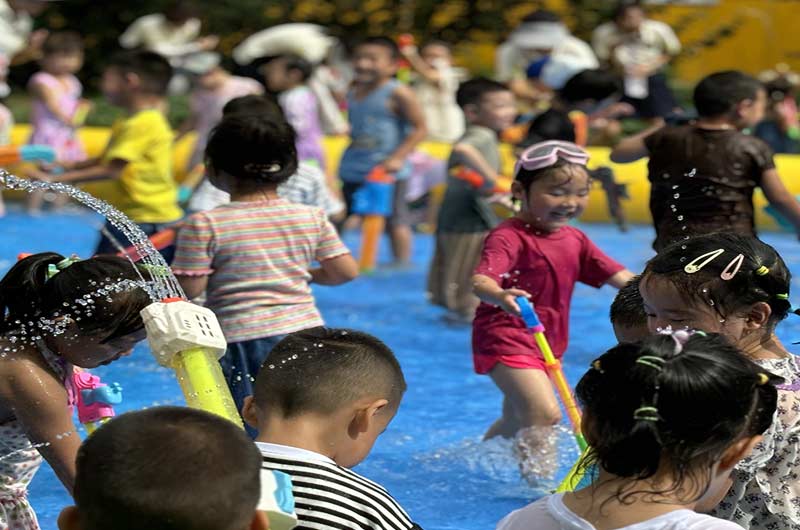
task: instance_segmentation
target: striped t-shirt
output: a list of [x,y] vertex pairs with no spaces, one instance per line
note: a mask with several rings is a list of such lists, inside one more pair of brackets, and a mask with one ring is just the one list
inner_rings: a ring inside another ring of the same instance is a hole
[[228,342],[237,342],[284,334],[323,325],[309,286],[310,276],[309,269],[314,261],[323,261],[349,253],[323,211],[317,208],[290,203],[283,198],[256,202],[234,202],[190,216],[179,230],[176,254],[172,267],[176,275],[209,275],[206,305],[216,313]]
[[326,456],[302,449],[282,445],[257,442],[263,458],[262,471],[282,471],[291,477],[295,508],[298,519],[296,530],[421,530],[383,487],[337,464]]

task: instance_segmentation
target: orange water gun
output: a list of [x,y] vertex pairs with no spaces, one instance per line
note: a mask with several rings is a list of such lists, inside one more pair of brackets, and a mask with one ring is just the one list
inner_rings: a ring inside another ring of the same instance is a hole
[[[454,178],[465,182],[476,189],[483,189],[490,180],[483,176],[480,172],[468,167],[459,165],[450,169],[449,174]],[[493,193],[507,193],[510,189],[504,188],[495,183],[490,191]]]
[[54,149],[52,147],[44,145],[30,144],[31,145],[18,146],[10,145],[0,146],[0,167],[10,166],[22,162],[38,162],[51,163],[55,161],[56,157]]
[[[397,79],[405,83],[409,83],[411,80],[411,63],[406,59],[402,57],[397,62]],[[413,35],[405,33],[398,36],[397,41],[398,46],[401,50],[405,48],[412,47],[416,44]]]

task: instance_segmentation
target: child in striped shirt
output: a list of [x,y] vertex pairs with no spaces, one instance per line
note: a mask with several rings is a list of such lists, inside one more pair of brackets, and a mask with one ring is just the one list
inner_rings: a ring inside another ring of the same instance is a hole
[[173,270],[189,298],[195,298],[206,291],[206,305],[217,314],[228,343],[227,352],[220,362],[240,411],[245,397],[252,393],[252,380],[272,347],[287,333],[324,325],[308,284],[339,285],[357,277],[357,265],[321,209],[292,203],[278,196],[277,187],[295,173],[298,166],[293,129],[287,124],[256,115],[233,115],[224,118],[211,134],[206,149],[207,172],[212,184],[231,194],[231,202],[190,217],[179,230]]
[[[257,377],[254,395],[246,400],[243,415],[249,424],[259,429],[256,443],[262,453],[264,474],[277,470],[291,476],[299,529],[386,530],[420,530],[386,489],[351,470],[368,456],[377,438],[388,426],[396,414],[406,388],[403,372],[394,354],[383,342],[368,334],[346,329],[317,328],[291,334],[276,345]],[[262,491],[262,500],[268,496]]]

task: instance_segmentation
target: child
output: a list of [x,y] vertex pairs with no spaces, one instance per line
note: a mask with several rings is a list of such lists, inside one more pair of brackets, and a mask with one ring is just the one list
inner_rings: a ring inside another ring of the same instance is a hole
[[633,343],[644,339],[650,335],[647,318],[639,288],[640,276],[636,276],[618,291],[610,309],[610,318],[617,340],[621,343]]
[[348,214],[352,214],[353,195],[363,186],[366,178],[376,167],[381,166],[396,177],[393,212],[389,220],[389,228],[395,265],[406,266],[411,260],[412,237],[406,200],[406,183],[410,170],[406,159],[426,136],[425,118],[412,90],[392,78],[396,74],[399,51],[393,40],[385,37],[372,37],[363,41],[355,48],[353,57],[354,71],[353,87],[348,95],[348,105],[352,139],[341,160],[339,174],[343,184],[342,190],[347,208]]
[[323,136],[316,96],[306,85],[313,71],[312,63],[298,56],[292,55],[283,55],[272,59],[262,67],[267,88],[274,93],[278,94],[278,101],[289,123],[294,128],[297,135],[297,152],[299,161],[306,161],[315,162],[321,170],[326,171],[324,152],[322,144]]
[[473,323],[472,347],[475,370],[480,374],[488,374],[504,394],[503,414],[485,434],[485,439],[496,436],[513,437],[522,429],[520,445],[541,446],[548,440],[549,427],[559,422],[561,417],[558,402],[546,373],[543,359],[514,299],[520,296],[530,298],[545,328],[555,356],[560,359],[567,347],[570,302],[575,283],[579,281],[597,287],[607,284],[620,288],[632,278],[632,273],[598,249],[583,232],[568,224],[581,214],[587,203],[590,183],[586,165],[589,155],[578,146],[564,142],[545,142],[528,148],[517,162],[512,192],[522,207],[515,217],[502,223],[487,236],[473,282],[475,293],[482,300]]
[[[111,59],[103,74],[102,89],[107,101],[126,110],[127,117],[114,124],[108,145],[101,157],[64,165],[66,172],[50,176],[53,181],[72,183],[112,178],[116,192],[112,204],[139,225],[146,235],[151,235],[180,220],[183,214],[178,204],[178,187],[172,177],[172,148],[173,135],[164,115],[165,97],[172,70],[167,60],[152,52],[123,52]],[[124,234],[107,221],[95,252],[101,254],[117,253],[118,249],[113,240],[126,241]],[[174,247],[169,247],[161,252],[169,262]]]
[[[85,118],[88,102],[81,100],[82,86],[75,74],[83,65],[83,44],[79,35],[73,32],[57,32],[48,35],[43,46],[43,55],[39,62],[41,70],[32,76],[28,84],[28,89],[33,101],[31,117],[32,133],[28,143],[33,144],[47,145],[55,149],[57,161],[69,163],[80,162],[86,158],[86,153],[77,135],[77,128],[81,126]],[[34,192],[28,196],[28,211],[39,212],[45,197],[44,192]],[[67,196],[62,194],[56,204],[63,203]]]
[[425,116],[428,138],[435,141],[452,143],[459,139],[464,132],[464,115],[457,101],[456,94],[459,84],[458,75],[452,64],[452,52],[448,44],[434,40],[423,45],[418,54],[416,46],[411,45],[402,47],[400,51],[418,75],[413,88]]
[[261,459],[258,451],[242,430],[223,418],[203,411],[182,407],[157,407],[122,415],[98,429],[81,445],[76,464],[75,505],[64,509],[58,520],[59,530],[138,530],[143,529],[176,530],[266,530],[269,526],[265,513],[255,511],[259,500]]
[[75,459],[80,442],[73,423],[70,397],[73,366],[91,368],[111,362],[130,353],[132,347],[144,337],[144,325],[138,313],[152,302],[141,286],[137,272],[128,260],[111,256],[101,256],[82,261],[52,253],[42,253],[29,256],[17,262],[0,281],[0,400],[0,454],[5,456],[0,462],[0,474],[4,475],[0,489],[0,528],[37,529],[39,525],[27,499],[27,488],[44,456],[68,491],[72,492],[75,475]]
[[[463,110],[469,125],[465,134],[454,146],[448,162],[450,172],[444,197],[438,216],[435,251],[428,278],[428,288],[433,303],[448,308],[454,321],[471,322],[479,301],[472,292],[472,273],[480,258],[480,250],[487,233],[499,223],[490,200],[494,194],[501,169],[501,156],[499,150],[499,134],[513,122],[516,112],[514,97],[505,85],[483,78],[477,78],[464,83],[458,88],[457,101]],[[465,170],[477,172],[485,180],[479,188],[458,177]]]
[[[331,220],[341,219],[344,213],[344,205],[331,189],[322,170],[313,163],[298,161],[297,171],[285,182],[278,186],[278,195],[291,202],[321,208]],[[259,115],[270,121],[277,123],[285,123],[286,119],[278,105],[270,97],[251,95],[231,99],[222,109],[223,116],[240,114],[245,115]],[[191,212],[206,211],[231,201],[229,194],[213,186],[207,179],[204,180],[192,196],[188,208]]]
[[796,98],[796,87],[789,75],[781,75],[764,85],[767,93],[767,107],[764,119],[753,129],[753,134],[767,143],[775,153],[795,154],[800,153],[800,123],[798,119],[798,112]]
[[583,408],[583,430],[591,449],[584,462],[598,464],[599,475],[593,484],[573,492],[548,496],[512,513],[498,524],[497,530],[624,529],[649,530],[693,529],[701,530],[742,530],[738,525],[695,512],[699,504],[724,492],[729,475],[737,462],[748,456],[770,424],[776,408],[775,382],[780,380],[751,363],[719,336],[708,336],[681,331],[667,336],[653,337],[639,344],[620,344],[595,361],[576,387],[576,394]]
[[741,133],[741,129],[755,125],[764,115],[765,91],[757,80],[736,70],[714,73],[704,79],[695,87],[694,100],[699,118],[695,123],[676,127],[652,128],[620,142],[611,153],[611,160],[618,163],[632,162],[649,155],[648,169],[651,186],[650,207],[657,235],[652,247],[658,252],[671,243],[696,234],[726,231],[755,236],[753,201],[753,190],[759,186],[768,200],[800,233],[800,206],[787,191],[775,168],[772,152],[762,140]]
[[[296,172],[297,164],[294,135],[289,125],[260,116],[230,115],[213,130],[206,149],[207,171],[211,184],[231,194],[231,202],[209,211],[194,214],[182,225],[178,236],[176,257],[173,270],[189,298],[195,298],[207,291],[206,305],[217,313],[229,347],[221,363],[239,411],[246,396],[252,394],[252,380],[270,350],[287,333],[322,325],[323,321],[315,305],[309,284],[336,285],[348,282],[357,277],[357,264],[322,211],[316,208],[291,203],[277,195],[277,187]],[[310,268],[316,260],[320,267]]]
[[291,475],[299,528],[354,528],[376,530],[409,530],[420,529],[384,488],[350,470],[367,457],[379,435],[386,429],[398,410],[406,385],[400,365],[391,350],[374,336],[352,330],[317,328],[291,334],[276,345],[258,374],[254,395],[246,400],[244,418],[258,430],[257,444],[263,455],[263,469],[282,471]]
[[800,364],[795,356],[789,353],[775,336],[775,326],[788,315],[792,306],[789,301],[791,275],[782,259],[773,248],[757,239],[730,233],[718,233],[693,238],[671,245],[650,261],[642,275],[640,288],[651,331],[671,326],[676,329],[691,328],[721,334],[763,369],[782,377],[788,384],[778,388],[778,411],[772,426],[750,456],[734,468],[729,492],[712,513],[752,530],[800,529],[800,483],[795,476],[800,463],[800,393],[797,389],[800,382]]

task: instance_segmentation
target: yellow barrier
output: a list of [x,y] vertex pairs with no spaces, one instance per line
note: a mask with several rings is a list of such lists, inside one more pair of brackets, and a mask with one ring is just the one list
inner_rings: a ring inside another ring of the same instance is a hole
[[[590,166],[607,165],[613,168],[618,182],[626,184],[630,199],[622,201],[629,223],[650,224],[649,201],[649,183],[647,179],[647,164],[645,160],[630,164],[616,165],[609,161],[609,148],[588,148],[591,155]],[[775,157],[778,169],[792,195],[800,195],[800,180],[789,177],[800,174],[800,156],[780,155]],[[590,222],[612,222],[608,210],[604,192],[598,187],[591,192],[589,205],[581,219]],[[79,134],[90,156],[99,156],[109,139],[108,128],[87,127],[80,130]],[[175,145],[173,169],[176,179],[179,183],[186,177],[188,161],[195,139],[189,134]],[[334,174],[338,168],[338,162],[348,142],[347,137],[330,137],[325,139],[326,156],[329,163],[328,171]],[[756,210],[756,223],[760,230],[774,230],[778,228],[774,219],[762,212],[766,202],[761,192],[757,191],[754,199]],[[450,144],[426,142],[420,148],[432,156],[444,159],[450,154]],[[99,182],[82,186],[90,193],[104,199],[111,198],[111,188],[107,183]],[[29,125],[16,125],[12,133],[12,142],[17,145],[25,143],[30,133]],[[513,155],[509,146],[503,146],[504,173],[510,177],[513,170]]]

